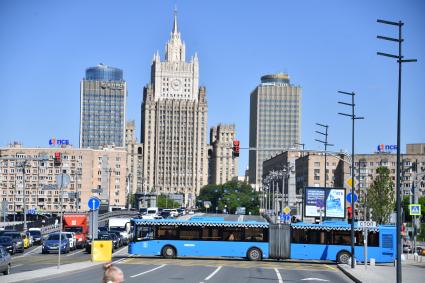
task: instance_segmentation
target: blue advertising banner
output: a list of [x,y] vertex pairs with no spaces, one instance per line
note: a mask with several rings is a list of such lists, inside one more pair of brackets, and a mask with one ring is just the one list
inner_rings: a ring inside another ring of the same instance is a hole
[[345,216],[345,190],[343,189],[337,189],[331,188],[331,189],[327,191],[326,204],[325,217],[336,218],[344,218]]
[[345,200],[346,196],[345,193],[345,189],[341,188],[308,187],[306,186],[304,196],[304,215],[307,217],[320,217],[321,213],[322,217],[329,218],[345,218],[346,203]]

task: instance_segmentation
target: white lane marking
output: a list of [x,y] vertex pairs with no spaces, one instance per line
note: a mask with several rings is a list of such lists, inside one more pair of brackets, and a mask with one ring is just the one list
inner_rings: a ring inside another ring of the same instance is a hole
[[204,279],[204,281],[207,281],[213,277],[222,267],[223,266],[220,266],[216,268],[209,276]]
[[322,279],[318,278],[305,278],[300,280],[305,281],[317,281],[328,282],[329,280]]
[[42,247],[40,246],[39,246],[35,248],[25,254],[21,255],[24,256],[26,256],[32,254],[34,254],[36,250],[40,249]]
[[24,264],[18,264],[11,266],[11,268],[15,268],[23,265]]
[[126,250],[124,249],[128,247],[125,246],[123,247],[117,251],[112,254],[113,255],[115,255],[119,253],[124,250]]
[[79,253],[83,252],[85,250],[79,250],[81,251],[77,251],[73,253],[68,254],[65,256],[72,256]]
[[14,258],[18,258],[26,256],[34,253],[37,249],[41,248],[41,246],[39,246],[26,253],[22,253],[24,254],[17,256],[12,257]]
[[159,266],[144,272],[130,276],[132,278],[134,278],[147,273],[154,271],[163,267],[167,265],[166,264],[162,264],[164,265]]
[[279,283],[283,283],[282,277],[278,269],[276,268],[273,269],[275,270],[278,280]]

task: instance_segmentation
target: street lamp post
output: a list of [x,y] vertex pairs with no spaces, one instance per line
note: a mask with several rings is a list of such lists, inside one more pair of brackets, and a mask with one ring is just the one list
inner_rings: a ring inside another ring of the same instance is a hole
[[394,55],[380,52],[377,52],[377,55],[379,55],[397,59],[398,65],[398,96],[397,119],[397,143],[396,186],[396,195],[397,217],[396,225],[397,245],[397,260],[396,275],[397,283],[402,282],[401,255],[401,251],[402,247],[401,242],[401,226],[402,222],[401,215],[401,199],[400,192],[401,194],[400,186],[401,188],[400,175],[400,151],[401,143],[400,145],[401,111],[401,85],[402,67],[402,63],[413,62],[417,62],[417,59],[403,59],[402,52],[402,44],[404,40],[402,37],[402,27],[404,23],[400,21],[399,22],[395,22],[383,20],[378,19],[377,22],[398,27],[399,34],[398,38],[394,38],[382,36],[377,36],[378,39],[381,39],[396,42],[398,43],[398,55]]
[[315,131],[315,132],[324,136],[325,137],[325,141],[320,140],[318,139],[314,139],[318,142],[324,144],[325,150],[325,155],[324,180],[324,186],[326,189],[327,185],[327,147],[329,146],[333,146],[333,144],[328,143],[328,131],[329,125],[319,124],[321,123],[317,123],[315,124],[319,126],[325,128],[325,132]]
[[351,256],[352,254],[351,267],[354,268],[355,264],[354,241],[354,222],[355,218],[354,197],[354,170],[355,150],[354,152],[355,144],[355,120],[364,119],[364,117],[357,117],[355,114],[355,92],[347,93],[349,92],[338,91],[338,93],[349,95],[351,96],[352,101],[351,103],[341,102],[337,103],[345,105],[352,107],[352,114],[339,113],[337,114],[349,117],[352,119],[352,143],[351,166],[351,177],[352,181],[351,188],[351,207],[352,211],[351,230]]

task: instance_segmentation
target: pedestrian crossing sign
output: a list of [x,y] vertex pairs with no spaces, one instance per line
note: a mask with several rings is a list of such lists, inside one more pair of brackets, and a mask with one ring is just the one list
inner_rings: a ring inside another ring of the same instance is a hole
[[420,216],[421,214],[421,205],[419,204],[410,204],[409,207],[410,215],[413,216]]

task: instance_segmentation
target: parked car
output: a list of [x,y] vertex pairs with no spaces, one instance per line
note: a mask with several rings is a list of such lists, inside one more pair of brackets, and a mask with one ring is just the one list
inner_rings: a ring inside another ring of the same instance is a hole
[[172,218],[171,215],[170,211],[163,210],[165,211],[162,211],[160,215],[165,219],[170,218]]
[[[42,253],[44,254],[48,253],[52,251],[55,252],[59,252],[59,246],[60,248],[61,253],[69,253],[70,249],[69,241],[65,234],[60,235],[59,233],[51,233],[43,243],[42,248]],[[61,238],[61,241],[59,241],[59,238]]]
[[110,229],[109,233],[112,233],[116,235],[118,242],[118,247],[121,247],[128,244],[126,239],[124,239],[124,238],[119,231],[111,230]]
[[120,247],[121,247],[120,239],[119,238],[115,233],[111,232],[109,232],[109,234],[113,242],[113,248],[116,249]]
[[0,246],[0,272],[1,272],[5,275],[6,275],[10,274],[11,268],[11,256],[3,246]]
[[0,236],[4,236],[11,237],[14,242],[16,246],[16,251],[19,252],[24,252],[24,242],[22,238],[21,233],[16,231],[9,231],[5,230],[7,231],[2,231],[2,232],[0,235]]
[[425,248],[419,247],[417,247],[416,250],[418,255],[420,255],[425,256]]
[[32,228],[30,228],[28,232],[33,238],[34,244],[36,244],[41,245],[42,243],[42,239],[41,230],[32,230]]
[[76,249],[77,239],[76,241],[75,233],[71,232],[63,232],[64,235],[68,238],[70,247],[70,250],[74,250]]
[[12,255],[16,253],[16,244],[11,237],[4,236],[0,236],[0,245],[2,246]]

